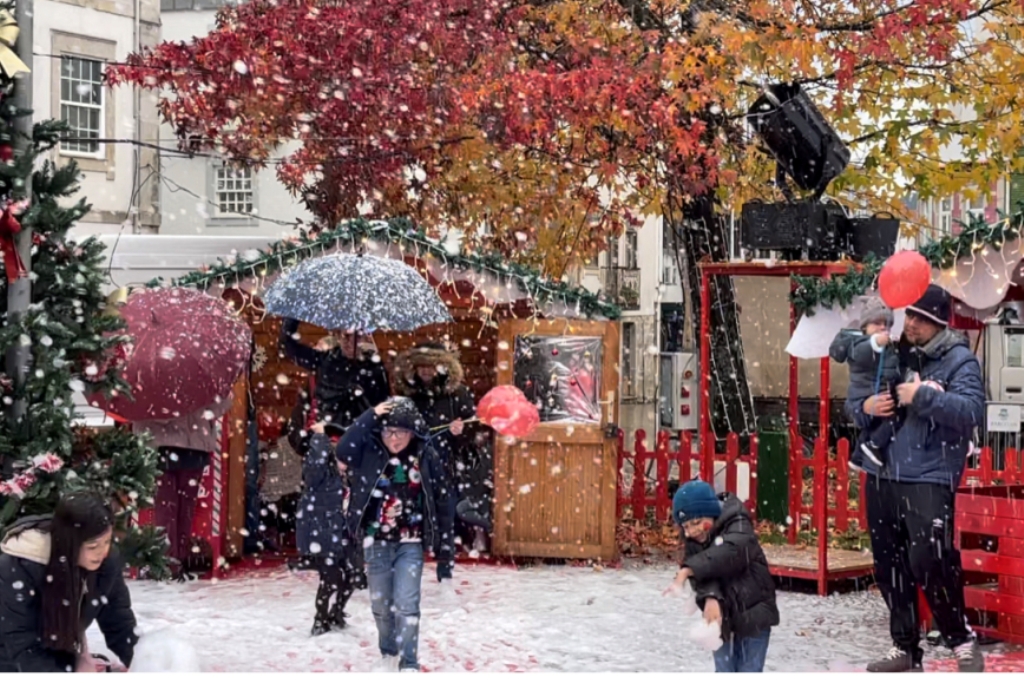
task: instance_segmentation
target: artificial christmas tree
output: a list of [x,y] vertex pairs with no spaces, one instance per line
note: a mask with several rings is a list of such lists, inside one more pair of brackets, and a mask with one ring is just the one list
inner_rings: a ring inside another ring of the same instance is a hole
[[[141,438],[120,427],[103,432],[74,426],[74,391],[128,391],[118,364],[130,339],[118,333],[124,326],[120,318],[108,312],[103,289],[104,246],[92,237],[76,243],[68,238],[68,230],[91,209],[84,199],[72,204],[66,201],[77,192],[78,166],[72,161],[59,169],[50,161],[35,163],[70,132],[65,123],[52,121],[35,124],[29,140],[17,140],[14,121],[31,113],[14,107],[10,96],[15,83],[5,79],[0,84],[0,245],[3,251],[4,278],[0,279],[0,349],[5,355],[16,345],[29,347],[29,366],[23,382],[0,372],[0,392],[5,413],[0,428],[0,532],[18,517],[51,512],[62,493],[85,488],[104,494],[118,513],[118,536],[126,561],[158,579],[168,575],[163,556],[165,541],[160,530],[129,528],[130,515],[141,505],[151,503],[157,474],[157,453]],[[7,288],[24,276],[31,280],[31,306],[23,316],[9,316]],[[27,271],[17,255],[13,239],[24,227],[32,230],[32,261]]]

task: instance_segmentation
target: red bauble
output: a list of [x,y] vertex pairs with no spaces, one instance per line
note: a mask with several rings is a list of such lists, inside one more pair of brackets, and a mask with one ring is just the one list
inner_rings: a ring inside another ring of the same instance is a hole
[[0,161],[7,163],[11,162],[14,157],[14,150],[12,146],[8,145],[0,145]]
[[552,355],[554,356],[558,356],[559,354],[559,349],[557,348],[553,348],[551,352]]
[[925,258],[917,251],[901,251],[890,257],[883,266],[879,275],[879,293],[885,304],[894,309],[906,307],[918,301],[924,294],[931,282],[931,267]]

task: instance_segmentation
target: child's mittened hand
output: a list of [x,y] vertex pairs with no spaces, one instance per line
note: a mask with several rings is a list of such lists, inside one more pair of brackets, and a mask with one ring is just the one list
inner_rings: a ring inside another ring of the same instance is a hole
[[875,341],[878,346],[886,346],[890,344],[891,338],[889,332],[880,332],[875,335]]

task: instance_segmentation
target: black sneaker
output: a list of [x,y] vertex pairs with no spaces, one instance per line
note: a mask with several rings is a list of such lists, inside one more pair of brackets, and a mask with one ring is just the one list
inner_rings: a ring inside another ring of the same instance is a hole
[[331,631],[331,626],[329,622],[316,618],[311,631],[311,636],[315,637],[322,635]]
[[967,642],[953,648],[954,657],[958,664],[958,668],[960,672],[978,673],[984,672],[985,668],[984,663],[984,659],[976,640],[973,638]]
[[330,626],[332,630],[337,631],[343,630],[347,627],[347,623],[346,619],[351,617],[348,614],[340,610],[333,610],[330,619]]
[[876,449],[872,444],[864,443],[860,447],[861,451],[867,459],[880,468],[883,467],[884,463]]
[[883,658],[871,663],[867,667],[867,672],[884,673],[921,672],[923,671],[921,659],[921,655],[915,656],[899,647],[895,645]]

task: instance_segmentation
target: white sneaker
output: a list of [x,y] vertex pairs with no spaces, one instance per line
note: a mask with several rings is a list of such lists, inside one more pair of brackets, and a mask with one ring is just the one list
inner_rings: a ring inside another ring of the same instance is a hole
[[474,541],[472,546],[473,550],[479,553],[485,552],[487,548],[486,532],[481,529],[476,529]]
[[398,656],[394,656],[384,655],[373,671],[381,673],[389,673],[398,672],[400,660]]

